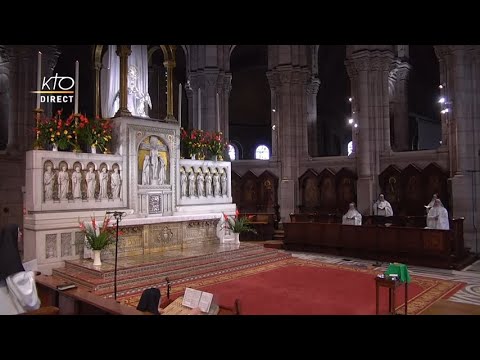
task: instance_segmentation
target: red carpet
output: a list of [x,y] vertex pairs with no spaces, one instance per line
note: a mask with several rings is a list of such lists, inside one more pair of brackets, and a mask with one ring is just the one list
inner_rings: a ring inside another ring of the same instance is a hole
[[[217,303],[223,306],[232,306],[236,298],[240,299],[241,314],[247,315],[375,315],[375,285],[374,276],[379,272],[295,259],[291,259],[237,272],[183,284],[173,289],[172,299],[182,295],[185,287],[192,287],[213,293]],[[412,276],[412,281],[409,285],[409,299],[408,314],[417,314],[439,299],[450,295],[459,290],[464,284],[430,278]],[[386,313],[388,308],[388,289],[380,288],[380,313]],[[404,294],[404,286],[397,290],[397,311],[403,312]],[[135,306],[139,299],[131,298],[126,301],[129,305]]]

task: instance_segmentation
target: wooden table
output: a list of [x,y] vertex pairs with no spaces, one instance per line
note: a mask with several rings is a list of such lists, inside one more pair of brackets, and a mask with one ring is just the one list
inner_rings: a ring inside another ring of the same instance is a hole
[[395,315],[396,314],[395,310],[396,306],[395,307],[396,297],[396,289],[405,284],[405,302],[404,306],[405,310],[405,315],[407,315],[408,303],[408,284],[406,281],[405,283],[399,280],[392,280],[384,278],[375,277],[376,287],[376,314],[379,315],[379,291],[380,287],[384,287],[388,288],[389,292],[389,314]]

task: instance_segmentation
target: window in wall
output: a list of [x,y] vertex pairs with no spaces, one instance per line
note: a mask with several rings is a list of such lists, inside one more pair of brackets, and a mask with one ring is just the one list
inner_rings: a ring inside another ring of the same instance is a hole
[[353,150],[353,143],[354,142],[350,141],[347,146],[347,153],[349,157],[352,154]]
[[234,146],[233,146],[229,144],[228,147],[228,153],[231,161],[236,160],[236,152]]
[[268,160],[270,156],[269,153],[269,149],[265,145],[261,145],[257,147],[255,153],[255,159],[266,160]]

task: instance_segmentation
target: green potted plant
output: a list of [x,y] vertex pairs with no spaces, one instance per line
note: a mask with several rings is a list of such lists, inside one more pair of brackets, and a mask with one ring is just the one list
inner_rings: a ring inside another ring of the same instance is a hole
[[110,227],[109,226],[111,218],[105,215],[103,222],[101,226],[98,225],[94,217],[92,217],[90,222],[86,223],[83,221],[79,221],[81,231],[84,233],[86,241],[87,248],[92,250],[94,255],[94,266],[101,266],[101,259],[100,257],[101,251],[111,244],[114,243],[115,239],[114,228]]

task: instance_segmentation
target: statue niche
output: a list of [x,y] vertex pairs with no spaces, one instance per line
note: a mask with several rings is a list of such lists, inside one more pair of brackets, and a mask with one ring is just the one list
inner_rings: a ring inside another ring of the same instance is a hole
[[140,143],[138,153],[138,185],[153,185],[155,186],[160,185],[166,185],[170,184],[168,167],[169,165],[168,148],[162,140],[157,136],[148,136]]

